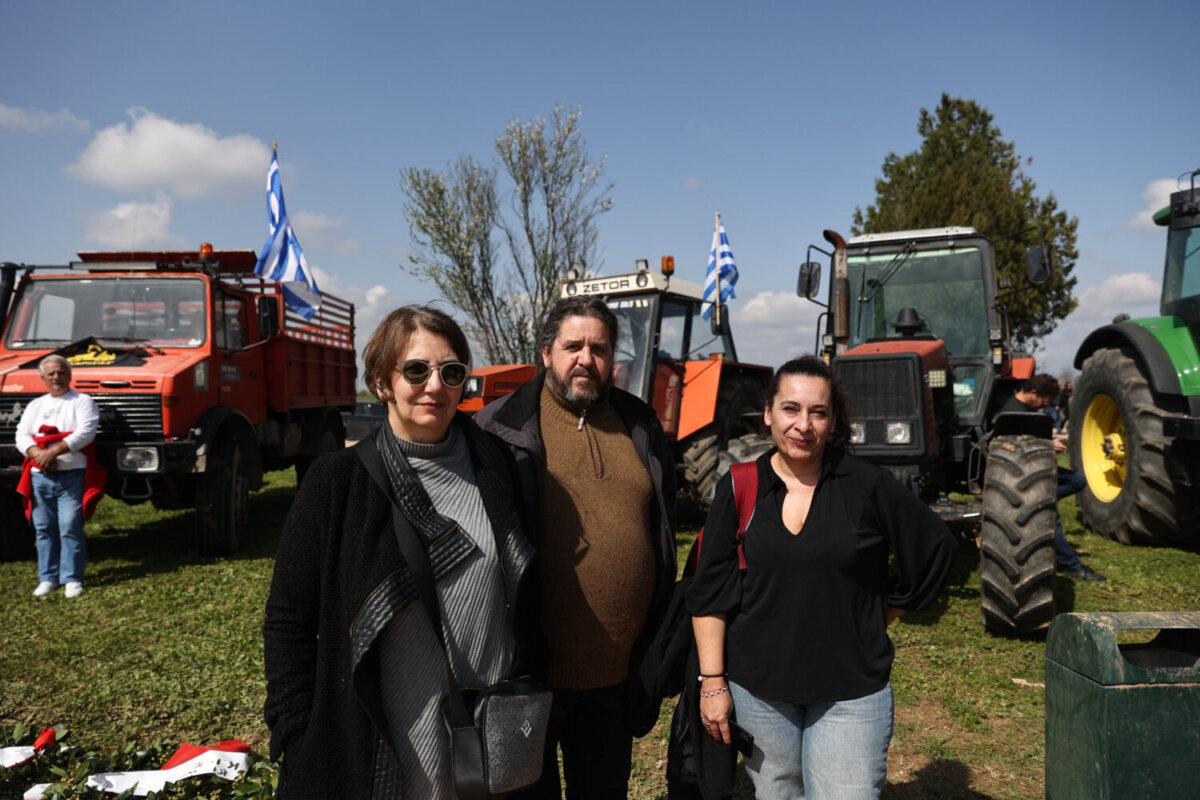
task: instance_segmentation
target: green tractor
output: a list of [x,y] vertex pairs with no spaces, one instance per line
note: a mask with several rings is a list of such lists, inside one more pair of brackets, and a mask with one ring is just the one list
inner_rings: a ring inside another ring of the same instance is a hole
[[1200,169],[1191,173],[1189,188],[1171,194],[1170,205],[1154,215],[1155,222],[1168,228],[1167,249],[1159,316],[1139,319],[1120,318],[1088,335],[1075,355],[1074,366],[1081,370],[1070,405],[1070,455],[1072,467],[1087,477],[1087,488],[1076,498],[1084,521],[1092,530],[1122,543],[1164,546],[1193,545],[1200,541],[1200,196],[1195,185]]

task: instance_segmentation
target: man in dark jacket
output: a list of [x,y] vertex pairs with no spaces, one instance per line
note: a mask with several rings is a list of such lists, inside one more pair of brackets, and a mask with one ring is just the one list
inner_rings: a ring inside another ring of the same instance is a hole
[[657,718],[658,698],[654,693],[653,666],[641,659],[667,608],[676,572],[674,533],[676,481],[672,454],[654,411],[637,397],[611,386],[617,320],[601,299],[592,296],[562,300],[549,312],[539,338],[541,361],[537,378],[476,414],[477,423],[506,442],[513,451],[521,481],[523,525],[538,549],[541,568],[541,618],[545,648],[545,676],[555,694],[542,781],[524,796],[539,798],[561,797],[555,746],[561,746],[569,798],[627,798],[633,735],[644,735]]

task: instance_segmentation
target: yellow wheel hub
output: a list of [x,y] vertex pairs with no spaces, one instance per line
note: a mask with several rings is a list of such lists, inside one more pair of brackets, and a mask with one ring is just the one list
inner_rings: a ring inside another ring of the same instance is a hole
[[1086,409],[1080,430],[1080,453],[1083,471],[1090,489],[1097,499],[1106,503],[1113,502],[1121,492],[1126,478],[1126,463],[1125,424],[1117,404],[1107,395],[1095,395]]

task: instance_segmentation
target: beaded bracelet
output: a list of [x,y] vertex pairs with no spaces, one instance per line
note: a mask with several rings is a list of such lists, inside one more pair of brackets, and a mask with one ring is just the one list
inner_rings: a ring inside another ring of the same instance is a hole
[[709,698],[718,696],[729,691],[728,686],[724,686],[711,691],[701,691],[698,695],[702,698]]

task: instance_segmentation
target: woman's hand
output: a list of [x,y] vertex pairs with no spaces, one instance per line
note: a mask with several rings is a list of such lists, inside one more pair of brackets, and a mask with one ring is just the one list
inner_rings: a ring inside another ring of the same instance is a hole
[[[725,678],[710,678],[701,682],[701,695],[699,704],[701,723],[707,733],[717,741],[729,745],[732,741],[729,719],[733,709],[733,702]],[[718,692],[708,697],[702,695]]]

